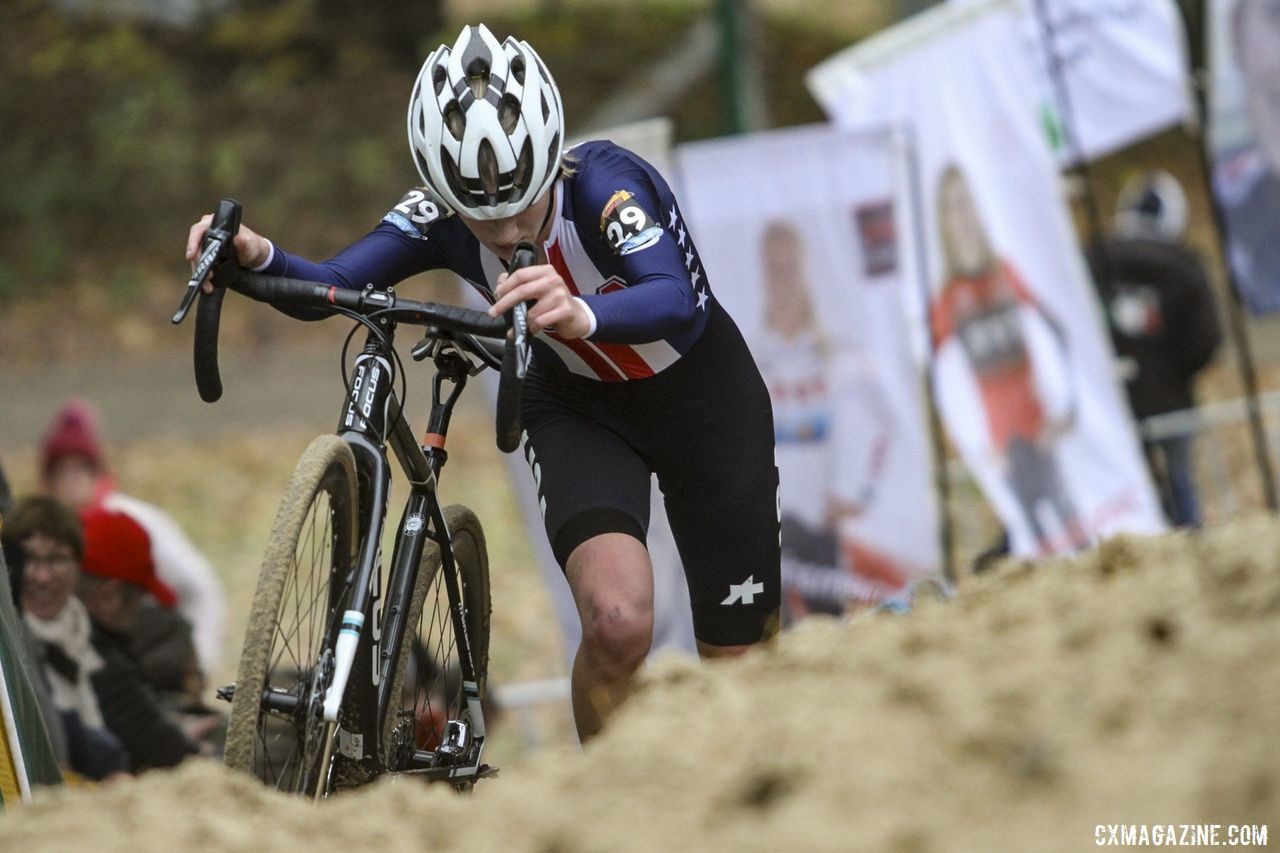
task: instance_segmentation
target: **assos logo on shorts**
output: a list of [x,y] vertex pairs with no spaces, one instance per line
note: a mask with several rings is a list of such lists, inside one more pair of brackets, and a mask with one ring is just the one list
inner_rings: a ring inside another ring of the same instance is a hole
[[661,236],[662,228],[641,208],[630,191],[618,190],[611,197],[602,212],[600,226],[602,234],[614,252],[620,255],[627,255],[655,244]]

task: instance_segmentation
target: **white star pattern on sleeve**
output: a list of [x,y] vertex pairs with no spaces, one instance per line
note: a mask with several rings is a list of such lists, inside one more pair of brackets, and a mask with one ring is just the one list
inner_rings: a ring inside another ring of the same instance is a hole
[[684,261],[686,268],[689,273],[697,301],[697,309],[705,312],[707,302],[710,296],[709,290],[698,287],[702,274],[695,266],[695,258],[692,243],[674,205],[669,211],[669,229],[677,239],[678,245],[685,250]]

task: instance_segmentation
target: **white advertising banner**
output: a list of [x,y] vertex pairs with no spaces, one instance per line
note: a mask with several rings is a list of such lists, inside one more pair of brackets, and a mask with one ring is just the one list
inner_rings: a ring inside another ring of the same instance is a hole
[[[1071,165],[1077,153],[1086,160],[1094,160],[1186,120],[1192,111],[1183,24],[1172,0],[1022,0],[1021,39],[1036,79],[1040,117],[1062,165]],[[1068,121],[1079,151],[1073,151],[1063,130]],[[1062,92],[1054,84],[1054,73],[1061,74]]]
[[790,621],[811,612],[840,613],[857,603],[885,601],[905,594],[912,581],[937,572],[940,563],[938,523],[919,363],[911,355],[903,290],[912,281],[902,274],[897,184],[904,176],[888,131],[852,134],[823,125],[685,145],[677,149],[685,213],[718,298],[735,320],[752,349],[772,396],[781,484],[784,614]]
[[[1028,92],[1040,121],[1062,166],[1073,166],[1078,154],[1088,161],[1099,158],[1186,120],[1193,111],[1183,23],[1173,0],[1016,0],[1020,16],[1019,31],[1022,50],[1031,66],[1035,85]],[[990,0],[950,0],[951,5],[972,7],[980,12],[991,5]],[[1074,133],[1074,145],[1069,145],[1065,127]]]
[[1157,532],[1163,522],[1126,405],[1110,370],[1110,353],[1098,308],[1059,189],[1056,165],[1037,120],[1024,106],[1035,76],[1027,63],[1018,61],[1022,22],[1017,3],[993,3],[978,7],[945,6],[912,19],[910,30],[872,39],[833,58],[810,74],[810,85],[821,104],[844,126],[898,122],[913,144],[916,160],[914,195],[921,216],[910,232],[923,241],[937,402],[950,436],[1006,527],[1013,553],[1031,555],[1071,551],[1113,532]]
[[1280,0],[1211,0],[1209,7],[1209,60],[1211,75],[1209,91],[1209,138],[1213,168],[1213,189],[1224,215],[1226,251],[1241,295],[1252,312],[1260,314],[1280,310]]

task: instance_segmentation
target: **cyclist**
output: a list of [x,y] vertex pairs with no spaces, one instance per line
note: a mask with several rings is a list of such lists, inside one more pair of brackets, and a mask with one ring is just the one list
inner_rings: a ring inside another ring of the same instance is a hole
[[[575,597],[584,632],[573,668],[572,697],[579,736],[592,736],[629,692],[630,679],[651,648],[654,577],[645,543],[651,473],[656,473],[687,577],[700,655],[714,657],[739,653],[775,633],[780,599],[777,482],[770,401],[759,372],[735,324],[715,300],[678,204],[666,181],[642,158],[607,141],[587,142],[565,151],[561,95],[534,48],[512,37],[500,43],[484,25],[464,27],[453,46],[441,45],[425,60],[412,93],[408,114],[409,145],[424,187],[412,190],[364,237],[323,264],[301,259],[245,227],[234,240],[240,265],[273,274],[351,287],[386,287],[425,269],[449,268],[482,292],[494,317],[527,300],[535,350],[522,402],[522,449],[537,483],[547,536]],[[509,275],[504,267],[521,240],[537,246],[538,263]],[[212,218],[206,215],[190,229],[186,257],[193,259]]]

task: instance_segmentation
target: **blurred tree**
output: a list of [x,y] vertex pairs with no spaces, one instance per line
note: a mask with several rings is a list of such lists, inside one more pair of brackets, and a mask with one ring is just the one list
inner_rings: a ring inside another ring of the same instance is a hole
[[380,63],[415,69],[425,57],[425,48],[437,44],[444,21],[444,0],[363,0],[357,4],[344,0],[240,0],[231,12],[218,17],[217,29],[222,32],[221,45],[233,51],[288,60],[298,72],[310,73],[317,69],[328,69],[359,56],[361,64]]
[[414,67],[425,59],[424,44],[434,45],[433,39],[444,23],[443,0],[364,0],[355,4],[349,0],[315,0],[314,20],[325,36],[331,36],[337,41],[352,39],[383,48],[392,61]]
[[[36,294],[77,279],[112,281],[111,270],[130,269],[147,276],[152,264],[173,265],[175,235],[220,196],[235,196],[245,203],[255,227],[287,237],[290,247],[309,255],[329,252],[376,219],[415,176],[404,142],[403,114],[410,85],[427,49],[452,38],[463,21],[442,20],[442,0],[237,0],[222,8],[213,0],[199,26],[114,15],[90,0],[82,14],[68,14],[58,0],[0,0],[0,237],[0,300],[21,293]],[[559,81],[572,127],[579,128],[596,107],[664,59],[664,52],[707,10],[676,0],[576,0],[532,5],[484,16],[498,36],[515,33],[535,44]],[[773,125],[819,121],[822,115],[803,87],[803,71],[846,44],[850,37],[811,17],[758,14],[759,50]],[[687,85],[668,109],[681,140],[723,133],[718,86]]]

